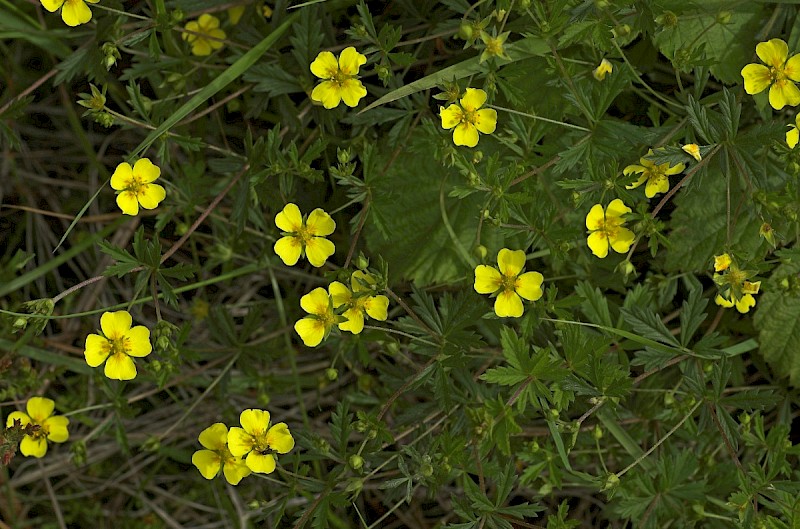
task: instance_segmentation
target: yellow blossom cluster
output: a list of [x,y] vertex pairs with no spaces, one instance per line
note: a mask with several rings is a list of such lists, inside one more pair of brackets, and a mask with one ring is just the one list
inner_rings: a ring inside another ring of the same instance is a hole
[[776,38],[756,45],[756,53],[763,64],[747,64],[741,71],[744,81],[745,92],[752,95],[760,93],[769,88],[769,102],[773,109],[780,110],[786,105],[797,106],[800,102],[800,91],[794,82],[800,81],[800,54],[796,54],[789,58],[788,44],[781,39]]
[[589,233],[587,244],[594,255],[600,258],[605,258],[611,249],[619,253],[627,253],[635,238],[634,233],[623,226],[626,222],[623,217],[632,211],[619,199],[615,199],[604,209],[601,204],[595,204],[590,210],[586,217],[586,226]]
[[101,334],[90,334],[86,337],[84,354],[87,364],[92,367],[97,367],[105,363],[104,372],[105,376],[111,379],[122,380],[130,380],[136,378],[137,372],[133,358],[140,358],[149,355],[152,351],[149,329],[141,325],[132,327],[132,318],[129,312],[128,311],[106,312],[101,317]]
[[295,443],[286,423],[271,424],[271,417],[269,411],[257,409],[246,409],[240,413],[240,427],[227,427],[224,423],[218,422],[208,427],[199,434],[198,440],[204,448],[195,452],[192,457],[192,462],[204,478],[211,480],[221,471],[230,485],[236,485],[252,472],[268,474],[273,472],[277,465],[275,454],[285,454],[292,450]]
[[[641,175],[636,181],[626,187],[626,189],[633,189],[645,184],[645,196],[652,199],[656,194],[668,192],[669,188],[669,176],[681,173],[685,168],[683,162],[671,167],[669,163],[657,164],[643,156],[640,160],[640,165],[634,164],[624,168],[623,173],[626,177],[636,173]],[[649,156],[653,154],[653,150],[649,149],[647,155]],[[691,152],[687,151],[686,152],[694,156]],[[699,157],[699,146],[697,152]]]
[[497,259],[498,267],[483,265],[478,265],[474,272],[475,277],[474,286],[475,291],[481,294],[489,294],[495,296],[494,311],[498,317],[522,317],[524,310],[522,300],[535,301],[541,298],[543,294],[542,290],[543,276],[538,272],[523,272],[526,259],[525,252],[521,250],[512,250],[504,248],[498,252]]
[[314,75],[323,80],[312,90],[311,99],[316,102],[320,103],[327,109],[336,108],[342,101],[349,107],[356,107],[361,99],[367,95],[366,89],[358,78],[359,68],[367,62],[367,57],[356,51],[355,47],[346,47],[337,58],[331,52],[327,51],[320,52],[310,66],[310,70]]
[[195,21],[191,21],[187,23],[182,34],[182,39],[188,42],[191,47],[191,53],[196,56],[208,56],[215,50],[222,48],[226,34],[220,27],[220,20],[216,17],[207,13],[202,15]]
[[475,147],[479,140],[479,132],[485,134],[491,134],[496,130],[497,116],[497,111],[493,109],[482,108],[487,101],[487,93],[481,89],[467,88],[459,103],[454,103],[445,108],[440,108],[440,114],[441,124],[444,129],[453,129],[453,140],[455,145],[471,147]]

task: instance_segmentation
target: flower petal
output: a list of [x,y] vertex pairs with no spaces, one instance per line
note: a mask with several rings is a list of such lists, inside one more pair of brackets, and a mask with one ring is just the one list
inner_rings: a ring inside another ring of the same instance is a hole
[[338,281],[334,281],[329,285],[328,290],[331,297],[334,309],[346,304],[349,303],[352,298],[351,292],[345,285]]
[[323,79],[330,79],[336,76],[338,72],[339,65],[334,55],[329,51],[322,51],[317,56],[315,60],[310,64],[310,71],[317,77]]
[[796,81],[800,81],[800,54],[796,54],[789,59],[783,69],[784,74],[790,79]]
[[65,0],[40,0],[40,2],[45,9],[50,12],[55,12],[63,5]]
[[768,41],[757,44],[756,49],[757,56],[767,65],[778,69],[782,68],[788,57],[788,46],[786,42],[780,39],[775,38]]
[[300,231],[303,226],[303,221],[301,212],[297,205],[293,203],[289,203],[284,206],[283,210],[276,215],[275,220],[276,226],[282,231],[288,233],[295,233]]
[[310,213],[306,223],[307,230],[310,235],[318,237],[330,235],[335,231],[336,225],[330,215],[320,208],[317,208]]
[[135,193],[128,191],[124,191],[117,195],[116,202],[124,214],[134,216],[138,214],[139,208],[139,203]]
[[271,417],[269,411],[258,409],[246,409],[241,412],[240,417],[240,423],[245,432],[254,436],[260,435],[267,431]]
[[461,98],[460,103],[462,108],[467,111],[473,111],[483,106],[487,98],[486,92],[480,89],[470,88],[465,89],[465,95]]
[[502,284],[502,277],[499,271],[493,267],[485,265],[478,265],[475,269],[475,275],[474,290],[480,294],[492,294],[501,288]]
[[354,307],[345,311],[342,315],[347,319],[345,321],[338,324],[339,329],[350,332],[354,334],[358,334],[363,331],[364,323],[364,314],[362,310]]
[[518,275],[525,266],[526,256],[525,252],[521,250],[514,250],[514,251],[504,248],[499,251],[497,258],[499,270],[501,274],[507,277],[514,277]]
[[134,163],[133,170],[133,174],[144,183],[150,183],[158,179],[161,173],[160,168],[152,163],[150,159],[146,158],[141,158]]
[[492,109],[481,109],[476,112],[475,126],[481,133],[490,134],[496,130],[497,116],[496,110]]
[[318,287],[301,297],[300,302],[301,308],[308,313],[319,316],[324,316],[330,313],[330,297],[327,291],[323,287]]
[[388,316],[388,307],[389,301],[387,297],[382,295],[369,297],[364,304],[364,308],[369,317],[379,321],[385,321]]
[[756,302],[753,296],[749,294],[744,294],[742,298],[736,301],[735,305],[737,310],[738,311],[743,314],[749,312],[750,308],[755,306]]
[[520,297],[515,292],[508,290],[501,292],[495,300],[494,309],[498,317],[520,317],[523,313],[523,305]]
[[271,427],[267,433],[267,443],[270,448],[281,454],[288,453],[294,447],[295,443],[286,423],[280,422]]
[[770,88],[769,93],[769,100],[770,104],[774,109],[779,110],[787,105],[796,106],[800,103],[800,90],[792,81],[785,79],[776,81]]
[[210,480],[216,477],[222,465],[222,459],[218,453],[208,450],[201,450],[194,452],[191,459],[192,463],[199,471],[204,478]]
[[323,266],[328,258],[335,253],[335,245],[330,241],[322,237],[314,237],[307,241],[305,249],[307,259],[311,265],[318,268]]
[[218,18],[208,13],[204,13],[199,17],[198,22],[199,25],[205,33],[212,29],[219,27],[220,23]]
[[137,373],[133,359],[125,353],[117,353],[109,356],[104,368],[104,373],[108,378],[118,380],[131,380],[135,378]]
[[741,74],[744,80],[745,91],[751,95],[757,94],[763,91],[771,84],[772,80],[769,69],[763,65],[755,64],[748,64],[741,70]]
[[62,443],[68,440],[69,436],[68,428],[69,420],[67,417],[61,416],[53,416],[45,420],[42,425],[44,429],[48,431],[47,440],[58,443]]
[[22,440],[19,447],[20,451],[24,456],[40,458],[46,454],[47,448],[47,444],[45,438],[38,438],[34,439],[33,437],[26,435]]
[[312,100],[323,104],[324,108],[329,109],[335,108],[339,105],[342,96],[340,87],[335,81],[323,81],[316,86],[312,91],[311,96]]
[[92,17],[91,11],[83,0],[68,0],[64,2],[61,13],[62,19],[67,25],[72,27],[89,22]]
[[356,51],[356,50],[353,46],[343,49],[339,57],[338,67],[341,72],[347,75],[354,75],[358,74],[359,69],[367,60],[366,56]]
[[131,329],[132,318],[129,312],[122,310],[123,311],[109,312],[105,312],[101,317],[101,328],[104,335],[110,340],[117,340],[123,338],[126,333]]
[[234,457],[242,457],[253,449],[254,445],[254,438],[242,428],[238,427],[231,427],[228,433],[227,440],[228,449]]
[[228,427],[223,423],[219,422],[213,424],[201,432],[198,437],[198,440],[202,446],[210,450],[222,450],[226,447],[228,432]]
[[232,485],[236,485],[245,477],[251,474],[251,470],[242,459],[236,458],[231,462],[223,463],[223,473],[227,481]]
[[209,40],[204,37],[198,37],[193,42],[191,51],[194,56],[202,57],[210,55],[213,49]]
[[471,147],[475,147],[479,140],[479,136],[477,128],[472,124],[468,122],[462,122],[455,127],[453,135],[453,140],[455,145]]
[[790,130],[786,132],[786,142],[789,147],[793,149],[797,144],[800,139],[800,130],[795,126],[791,126]]
[[54,401],[51,399],[37,396],[29,399],[26,406],[27,413],[33,422],[37,424],[42,425],[46,419],[52,415],[54,410]]
[[463,119],[463,113],[461,108],[457,104],[452,104],[446,108],[440,108],[440,114],[441,124],[444,129],[450,129],[458,125]]
[[90,334],[86,337],[84,354],[87,364],[91,367],[97,367],[105,361],[110,353],[111,345],[107,339],[97,334]]
[[343,102],[350,107],[356,107],[359,103],[360,99],[367,95],[367,91],[361,81],[356,79],[348,79],[343,81],[339,90],[339,93]]
[[19,420],[23,427],[31,423],[32,422],[30,416],[29,416],[23,412],[18,411],[14,411],[9,414],[6,421],[6,427],[8,428],[12,427],[15,420]]
[[605,220],[605,216],[603,208],[601,204],[595,204],[590,210],[587,215],[585,221],[587,229],[591,231],[597,230],[603,227]]
[[542,274],[538,272],[527,272],[517,277],[516,293],[523,298],[531,301],[535,301],[541,298],[543,294],[541,287],[543,280]]
[[305,345],[309,347],[315,347],[320,344],[325,336],[327,329],[323,321],[308,317],[307,317],[299,320],[295,323],[294,328],[297,333],[300,337]]
[[128,162],[123,162],[118,165],[112,175],[110,182],[111,187],[115,190],[121,191],[127,188],[132,179],[133,171],[132,167]]
[[619,228],[615,237],[609,238],[610,245],[617,253],[624,253],[628,251],[634,240],[635,236],[633,232],[625,228]]
[[261,454],[255,451],[251,451],[247,456],[245,460],[246,465],[254,472],[268,474],[273,472],[276,467],[276,462],[274,456],[271,454]]
[[150,339],[150,330],[142,325],[134,327],[125,333],[126,353],[131,356],[136,357],[144,357],[148,355],[152,352],[152,345]]
[[138,195],[138,200],[141,206],[146,209],[151,210],[158,207],[159,203],[165,199],[166,195],[165,189],[160,184],[148,184],[143,186]]
[[300,238],[293,236],[285,236],[276,241],[274,248],[275,252],[287,266],[294,266],[298,261],[302,252],[302,242]]
[[610,202],[606,209],[606,215],[607,219],[616,218],[622,217],[622,216],[631,212],[632,210],[624,204],[621,199],[615,199],[611,202]]
[[653,198],[656,194],[665,193],[669,190],[669,179],[664,175],[660,174],[656,174],[647,180],[647,183],[645,189],[645,196],[648,198]]
[[587,244],[594,255],[600,258],[605,258],[609,252],[609,242],[604,232],[602,231],[594,231],[587,237]]

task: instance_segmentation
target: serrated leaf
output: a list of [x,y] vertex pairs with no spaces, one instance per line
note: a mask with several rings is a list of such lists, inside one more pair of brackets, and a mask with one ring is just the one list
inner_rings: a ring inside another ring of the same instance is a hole
[[623,308],[621,312],[625,321],[630,325],[633,331],[643,336],[660,342],[668,345],[679,346],[679,342],[670,332],[659,316],[652,311],[641,307],[633,307],[629,309]]
[[759,297],[756,313],[754,317],[754,325],[759,331],[760,352],[778,376],[788,376],[792,384],[796,386],[800,385],[800,357],[797,353],[797,348],[800,341],[800,298],[780,292],[766,292]]

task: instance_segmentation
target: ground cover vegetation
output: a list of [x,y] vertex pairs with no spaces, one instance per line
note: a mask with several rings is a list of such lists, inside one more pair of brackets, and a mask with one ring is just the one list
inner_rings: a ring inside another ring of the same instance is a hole
[[573,0],[218,2],[203,0],[0,0],[0,419],[0,528],[597,528],[800,528],[800,345],[800,113],[800,8],[795,1]]

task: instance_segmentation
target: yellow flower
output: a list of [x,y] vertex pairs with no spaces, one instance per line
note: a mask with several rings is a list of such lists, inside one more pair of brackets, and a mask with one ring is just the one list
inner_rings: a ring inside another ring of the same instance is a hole
[[388,298],[383,295],[368,295],[374,290],[370,287],[376,283],[375,277],[357,269],[351,276],[351,289],[336,280],[328,286],[334,308],[345,307],[343,315],[347,320],[338,324],[339,329],[357,334],[363,330],[365,314],[376,320],[383,321],[387,319]]
[[614,199],[604,211],[601,204],[594,205],[586,217],[586,226],[590,233],[587,239],[587,243],[593,254],[600,258],[605,258],[608,254],[610,248],[619,253],[627,252],[632,244],[635,237],[633,232],[623,227],[625,221],[622,216],[632,211],[619,199]]
[[[643,156],[640,160],[641,165],[632,164],[624,168],[623,173],[626,176],[636,173],[641,173],[640,178],[635,182],[627,186],[626,189],[632,189],[638,187],[646,182],[645,192],[646,198],[653,198],[656,194],[668,192],[669,188],[669,181],[668,176],[678,174],[686,168],[682,162],[670,168],[669,163],[657,165]],[[653,152],[651,148],[647,154],[652,156]]]
[[601,62],[596,69],[593,70],[593,75],[596,80],[601,81],[609,74],[613,72],[613,66],[611,62],[604,58]]
[[787,125],[791,129],[786,132],[785,140],[788,146],[793,149],[797,144],[800,139],[800,113],[798,113],[795,118],[795,125]]
[[88,366],[97,367],[105,362],[104,374],[110,379],[123,380],[130,380],[136,377],[137,371],[132,357],[145,357],[151,353],[150,330],[143,326],[136,326],[132,328],[132,319],[130,314],[125,310],[114,312],[106,312],[101,317],[101,327],[103,335],[89,334],[86,339],[84,355]]
[[748,64],[741,71],[744,81],[744,86],[747,93],[752,95],[757,94],[769,87],[769,103],[775,109],[780,111],[786,104],[793,106],[800,104],[800,91],[793,81],[800,81],[800,53],[788,58],[788,46],[782,39],[772,39],[767,42],[761,42],[756,47],[756,52],[758,56],[765,65],[757,64]]
[[682,150],[694,158],[699,163],[702,159],[699,146],[693,143],[691,144],[687,144],[682,146]]
[[543,293],[541,287],[544,277],[538,272],[531,272],[521,273],[525,265],[525,252],[521,250],[511,250],[504,248],[499,251],[497,258],[499,270],[493,267],[485,265],[479,265],[474,269],[475,276],[474,289],[481,294],[491,294],[498,293],[494,305],[494,310],[498,317],[520,317],[523,313],[523,306],[521,298],[531,301],[535,301],[541,298]]
[[61,8],[61,12],[62,20],[69,26],[75,26],[89,22],[92,17],[91,11],[85,2],[96,3],[100,0],[40,0],[43,7],[50,12],[54,12]]
[[750,294],[745,294],[739,299],[734,298],[734,300],[728,299],[718,294],[715,299],[716,304],[725,308],[729,308],[735,306],[738,311],[743,314],[748,312],[750,308],[754,307],[756,303],[755,298]]
[[714,268],[716,272],[724,271],[728,269],[732,262],[731,258],[728,253],[724,253],[719,256],[715,256]]
[[118,165],[113,174],[110,181],[111,187],[118,192],[116,202],[124,214],[131,215],[137,215],[140,207],[147,209],[154,209],[166,196],[166,190],[160,185],[152,183],[159,178],[161,172],[159,167],[155,166],[148,158],[142,158],[135,163],[133,167],[128,163],[124,162]]
[[39,426],[39,430],[30,435],[25,435],[20,444],[20,452],[25,456],[40,458],[46,454],[48,440],[57,443],[63,443],[69,439],[68,426],[69,421],[67,417],[53,415],[54,409],[54,401],[48,398],[38,397],[31,397],[26,404],[27,414],[19,411],[12,412],[7,418],[6,427],[12,427],[15,420],[19,420],[23,427],[30,424]]
[[303,252],[312,266],[317,267],[323,266],[325,262],[335,251],[335,247],[333,243],[324,237],[334,232],[336,225],[330,215],[320,208],[313,210],[305,220],[298,207],[294,203],[289,203],[276,215],[275,222],[277,227],[282,230],[284,236],[275,243],[274,250],[286,265],[291,266],[295,265]]
[[237,485],[242,479],[250,474],[251,470],[240,457],[233,456],[227,446],[228,429],[224,423],[215,423],[201,432],[198,438],[199,442],[205,449],[196,451],[192,457],[192,462],[198,469],[203,477],[210,480],[217,476],[221,468],[227,481],[232,485]]
[[465,94],[461,99],[460,104],[452,104],[446,108],[440,108],[440,115],[443,129],[455,128],[453,135],[454,144],[470,147],[476,146],[479,140],[479,131],[484,134],[491,134],[496,130],[497,112],[493,109],[481,109],[487,98],[486,92],[480,89],[467,88]]
[[367,91],[357,76],[360,66],[366,63],[367,58],[353,47],[347,47],[341,52],[338,61],[332,53],[328,51],[320,52],[310,66],[311,72],[323,81],[314,88],[310,96],[313,101],[322,103],[325,109],[330,109],[337,107],[342,100],[348,107],[354,107],[358,105],[360,99],[367,95]]
[[240,422],[242,427],[231,427],[227,437],[228,448],[234,457],[244,458],[246,464],[252,472],[270,474],[276,469],[276,463],[274,453],[284,454],[289,452],[294,446],[294,440],[286,423],[279,423],[270,427],[270,413],[264,410],[254,409],[246,409],[240,415]]
[[208,14],[202,14],[197,21],[191,21],[186,24],[185,30],[182,34],[183,39],[190,43],[191,47],[191,53],[196,56],[205,56],[210,55],[213,50],[219,49],[225,44],[221,41],[226,38],[225,32],[219,28],[220,23],[219,19],[212,15]]
[[332,299],[326,290],[322,287],[318,287],[302,297],[300,301],[301,306],[309,315],[296,322],[294,327],[296,332],[301,338],[306,346],[314,347],[320,344],[330,331],[337,319],[333,311]]
[[495,36],[491,36],[482,30],[480,35],[485,47],[485,48],[480,57],[479,62],[482,63],[492,57],[498,57],[505,60],[511,60],[504,48],[504,44],[511,32],[505,32]]

